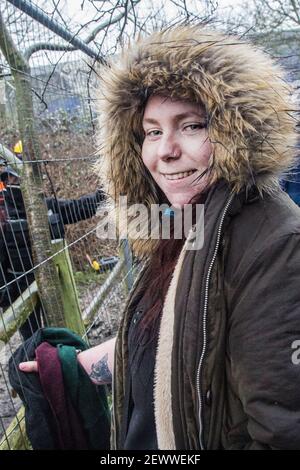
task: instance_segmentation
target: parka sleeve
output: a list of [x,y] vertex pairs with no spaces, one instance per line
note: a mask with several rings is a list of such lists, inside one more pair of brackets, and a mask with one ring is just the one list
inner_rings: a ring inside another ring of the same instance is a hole
[[242,276],[237,273],[236,280],[238,281],[233,290],[234,294],[231,299],[228,343],[233,385],[247,417],[247,429],[252,441],[243,445],[243,449],[300,449],[300,233],[283,237],[257,254]]
[[85,195],[77,199],[64,199],[46,198],[47,209],[52,211],[54,213],[58,213],[60,216],[64,225],[77,223],[77,222],[93,217],[96,213],[98,205],[102,202],[105,198],[104,194],[102,190],[98,190],[94,193]]

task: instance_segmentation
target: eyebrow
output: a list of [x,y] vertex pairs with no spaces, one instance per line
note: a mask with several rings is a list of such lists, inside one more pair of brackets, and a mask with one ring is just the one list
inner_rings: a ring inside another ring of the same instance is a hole
[[[173,118],[173,121],[177,122],[183,120],[181,119],[196,117],[201,119],[205,119],[204,112],[203,115],[201,115],[199,113],[191,111],[192,112],[187,112],[175,115]],[[158,120],[151,118],[145,118],[144,120],[143,118],[143,123],[154,124],[158,124],[159,122]]]

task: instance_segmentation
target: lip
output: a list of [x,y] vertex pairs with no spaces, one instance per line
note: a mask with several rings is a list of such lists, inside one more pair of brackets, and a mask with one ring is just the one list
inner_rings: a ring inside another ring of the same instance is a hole
[[198,170],[194,168],[192,169],[190,169],[178,171],[170,173],[162,172],[159,173],[164,176],[167,175],[167,176],[172,175],[188,172],[193,171],[194,173]]
[[[162,177],[163,175],[163,179],[169,182],[169,181],[173,181],[177,182],[183,180],[185,180],[191,176],[196,175],[194,174],[198,172],[197,171],[196,169],[192,169],[190,170],[180,171],[169,173],[163,173],[161,172]],[[186,176],[178,178],[176,178],[176,175],[181,175],[185,173],[190,173],[191,171],[192,173]],[[173,179],[168,177],[175,176],[175,178]]]
[[180,173],[182,172],[166,173],[160,173],[162,178],[163,178],[164,185],[170,188],[172,188],[180,186],[193,185],[194,181],[200,173],[198,169],[190,175],[183,178],[171,180],[167,179],[164,175],[168,175],[173,174]]

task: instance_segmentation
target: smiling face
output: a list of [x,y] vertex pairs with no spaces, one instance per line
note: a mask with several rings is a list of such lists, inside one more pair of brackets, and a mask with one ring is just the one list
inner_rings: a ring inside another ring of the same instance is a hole
[[145,136],[142,149],[142,159],[155,181],[164,193],[172,205],[179,208],[188,203],[195,195],[200,193],[207,185],[207,176],[202,177],[198,182],[197,178],[207,169],[212,150],[212,146],[208,137],[205,112],[200,105],[184,101],[177,101],[158,95],[153,95],[148,99],[143,118],[143,125]]

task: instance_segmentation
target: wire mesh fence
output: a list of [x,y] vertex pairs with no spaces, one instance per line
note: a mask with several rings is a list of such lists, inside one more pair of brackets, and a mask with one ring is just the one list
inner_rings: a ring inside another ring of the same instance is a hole
[[[59,1],[39,1],[39,6],[28,0],[2,0],[0,10],[0,255],[0,438],[0,449],[29,448],[20,398],[14,393],[8,379],[8,361],[16,349],[41,326],[66,325],[75,330],[92,346],[115,334],[126,297],[140,268],[139,263],[132,261],[126,245],[120,249],[115,240],[98,240],[96,232],[100,222],[96,211],[103,203],[104,195],[93,169],[96,158],[95,130],[97,114],[96,88],[101,65],[107,57],[118,52],[126,39],[179,21],[209,22],[216,9],[215,3],[183,0],[160,2],[154,9],[152,3],[135,0],[84,2],[78,3],[78,9],[83,8],[83,15],[79,21],[70,22],[66,13],[71,2],[62,5]],[[282,65],[290,70],[290,80],[294,82],[297,91],[299,80],[299,59],[297,35],[281,34],[281,39],[275,38],[273,53],[280,57]],[[233,30],[231,24],[217,20],[219,28]],[[238,24],[235,31],[244,34],[252,29]]]
[[[24,425],[24,413],[20,399],[11,388],[8,377],[8,361],[17,348],[41,326],[68,326],[79,333],[89,344],[94,345],[116,333],[120,313],[138,266],[121,256],[116,241],[98,241],[96,231],[99,220],[96,214],[105,196],[93,171],[95,156],[94,134],[96,111],[92,90],[96,87],[97,75],[95,63],[102,63],[101,46],[90,46],[80,39],[80,34],[70,30],[62,17],[59,22],[50,14],[38,7],[30,2],[6,1],[1,4],[2,26],[0,64],[0,171],[1,175],[0,202],[1,219],[0,230],[1,255],[0,274],[0,402],[0,449],[29,448]],[[48,232],[48,244],[41,241],[40,249],[36,250],[33,245],[34,238],[38,239],[43,223],[34,214],[31,218],[28,209],[36,188],[30,188],[32,183],[38,186],[41,197],[42,218]],[[39,270],[43,269],[48,290],[52,284],[57,290],[57,272],[62,301],[55,294],[50,300],[55,317],[48,314],[49,309],[36,281]],[[22,126],[22,119],[26,120],[24,109],[24,89],[20,91],[20,84],[23,79],[29,84],[34,130]],[[55,270],[46,271],[52,262]],[[32,194],[26,202],[26,191]],[[32,144],[38,148],[37,152],[32,150]]]

